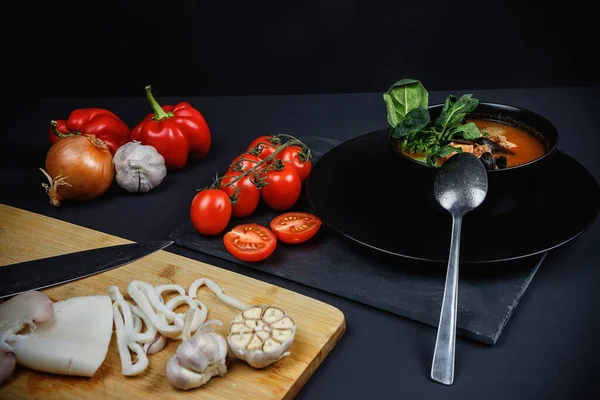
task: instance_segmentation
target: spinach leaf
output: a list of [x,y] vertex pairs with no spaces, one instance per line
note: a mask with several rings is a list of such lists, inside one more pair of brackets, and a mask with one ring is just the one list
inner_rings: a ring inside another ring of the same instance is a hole
[[403,79],[393,84],[383,96],[387,111],[387,119],[390,126],[395,127],[400,124],[411,110],[421,107],[427,110],[428,104],[428,93],[420,81],[412,79]]
[[449,145],[445,145],[435,149],[427,158],[427,162],[428,164],[433,166],[437,166],[437,163],[435,159],[436,156],[440,157],[444,157],[448,156],[453,153],[462,153],[462,149],[460,148],[456,148]]
[[458,97],[450,95],[445,99],[444,105],[438,118],[432,122],[428,109],[428,93],[419,80],[409,79],[402,79],[393,84],[382,96],[387,109],[388,131],[390,136],[398,141],[399,148],[404,152],[422,156],[422,161],[437,167],[436,157],[446,157],[454,153],[461,153],[463,149],[441,144],[452,139],[473,140],[488,133],[481,132],[474,123],[464,123],[464,118],[479,105],[479,101],[468,94]]
[[426,127],[430,121],[430,117],[429,113],[427,109],[421,106],[417,108],[411,109],[402,120],[395,126],[391,130],[391,136],[394,138],[401,138],[410,134],[415,133]]
[[430,130],[420,130],[404,137],[401,142],[401,149],[412,154],[427,153],[432,149],[436,147],[438,142],[437,136],[437,132]]
[[461,138],[465,140],[475,140],[481,136],[480,132],[477,126],[472,122],[466,124],[460,125],[454,127],[449,130],[446,136],[448,141],[454,138]]
[[440,139],[445,139],[444,135],[448,129],[460,124],[463,120],[466,114],[472,111],[479,105],[479,99],[472,98],[472,94],[466,94],[457,99],[454,95],[449,95],[446,99],[440,115],[435,122],[435,128],[439,133]]

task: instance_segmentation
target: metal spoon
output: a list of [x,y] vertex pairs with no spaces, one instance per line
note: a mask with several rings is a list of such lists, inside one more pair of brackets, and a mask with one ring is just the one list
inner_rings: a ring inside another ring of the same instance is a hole
[[451,385],[454,380],[454,368],[458,290],[458,279],[460,240],[462,219],[465,214],[479,206],[485,199],[488,187],[487,173],[481,161],[474,155],[470,153],[459,153],[449,158],[442,166],[438,172],[434,184],[434,195],[439,204],[451,213],[453,222],[448,266],[444,293],[431,372],[431,379],[446,385]]

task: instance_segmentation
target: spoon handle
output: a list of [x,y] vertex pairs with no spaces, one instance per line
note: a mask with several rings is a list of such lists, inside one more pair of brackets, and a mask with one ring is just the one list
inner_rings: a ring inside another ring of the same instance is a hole
[[454,364],[455,352],[458,286],[459,257],[462,216],[458,215],[453,215],[453,221],[449,260],[444,293],[433,359],[431,373],[431,378],[436,381],[446,385],[452,385],[454,378]]

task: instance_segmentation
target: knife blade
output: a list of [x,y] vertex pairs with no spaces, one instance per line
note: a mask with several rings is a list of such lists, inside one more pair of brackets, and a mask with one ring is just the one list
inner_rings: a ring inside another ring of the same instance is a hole
[[84,278],[119,267],[137,260],[165,248],[173,243],[173,241],[153,241],[111,246],[81,251],[3,266],[0,267],[0,299],[11,296],[30,290],[38,290]]

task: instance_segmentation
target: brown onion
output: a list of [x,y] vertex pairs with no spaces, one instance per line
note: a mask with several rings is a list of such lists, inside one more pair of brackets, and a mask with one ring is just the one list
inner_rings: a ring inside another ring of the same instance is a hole
[[76,200],[88,200],[96,198],[105,193],[111,185],[115,176],[115,171],[111,154],[105,142],[91,135],[83,135],[75,134],[63,138],[52,145],[46,156],[45,170],[41,169],[48,179],[49,184],[41,183],[48,194],[52,205],[59,206],[61,200],[71,199]]

